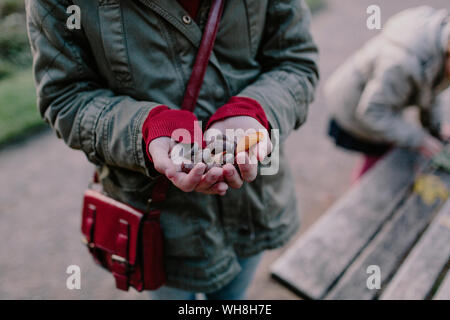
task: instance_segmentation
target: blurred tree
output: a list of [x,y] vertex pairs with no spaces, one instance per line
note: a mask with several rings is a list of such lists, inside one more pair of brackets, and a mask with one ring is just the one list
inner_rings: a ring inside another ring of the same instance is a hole
[[2,0],[2,2],[0,2],[0,18],[4,17],[13,13],[23,12],[25,8],[24,0]]

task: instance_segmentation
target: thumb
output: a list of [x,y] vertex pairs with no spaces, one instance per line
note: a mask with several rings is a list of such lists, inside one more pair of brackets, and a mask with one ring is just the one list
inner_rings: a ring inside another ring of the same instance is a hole
[[170,146],[170,138],[159,138],[152,142],[149,147],[149,152],[152,158],[155,169],[158,172],[165,175],[167,170],[175,170],[175,166],[169,156]]

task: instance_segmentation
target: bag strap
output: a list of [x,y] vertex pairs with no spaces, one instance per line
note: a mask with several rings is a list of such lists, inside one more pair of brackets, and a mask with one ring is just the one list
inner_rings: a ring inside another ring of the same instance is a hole
[[[213,0],[208,19],[190,79],[188,83],[186,91],[181,108],[187,111],[194,112],[206,72],[206,71],[216,38],[219,25],[223,10],[224,0]],[[121,220],[119,224],[119,228],[115,242],[117,254],[112,256],[112,272],[115,278],[117,288],[127,291],[129,287],[130,277],[128,266],[126,262],[128,258],[129,226],[127,222]],[[165,176],[161,176],[156,183],[148,203],[159,203],[165,201],[170,182]],[[159,219],[160,211],[156,210],[148,210],[147,219]],[[94,174],[94,184],[98,179],[98,175]]]
[[209,15],[204,31],[200,47],[198,51],[192,73],[189,79],[181,109],[193,112],[195,109],[206,72],[207,67],[212,53],[224,7],[224,0],[213,0]]
[[[213,49],[223,11],[225,0],[212,0],[212,3],[207,22],[204,30],[202,39],[196,58],[192,73],[189,80],[181,107],[182,110],[193,112],[195,109],[206,72]],[[164,202],[170,183],[166,177],[161,176],[156,184],[154,188],[152,197],[149,201],[153,203]]]

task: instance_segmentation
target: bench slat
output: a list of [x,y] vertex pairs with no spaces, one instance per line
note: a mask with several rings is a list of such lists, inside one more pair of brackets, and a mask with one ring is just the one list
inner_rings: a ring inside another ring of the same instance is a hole
[[436,300],[450,300],[450,272],[448,272],[445,278],[436,294],[434,298]]
[[[327,297],[327,299],[354,299],[367,300],[376,298],[394,274],[423,231],[427,228],[432,219],[436,216],[437,212],[444,202],[442,199],[436,200],[435,204],[430,206],[424,203],[419,195],[415,194],[411,194],[392,219],[374,239],[364,252],[347,271],[338,284]],[[366,283],[370,275],[366,272],[368,267],[372,265],[380,266],[381,272],[381,279],[382,285],[381,290],[372,290],[367,287]],[[450,182],[449,174],[442,172],[436,173],[444,182]]]
[[445,267],[450,257],[450,202],[448,202],[436,218],[423,236],[419,243],[415,246],[413,250],[385,291],[382,295],[380,299],[389,300],[422,300],[426,299],[433,289],[433,287],[440,274]]
[[412,152],[402,149],[396,149],[362,179],[358,186],[349,191],[349,193],[336,204],[314,225],[284,254],[276,261],[272,268],[272,275],[297,293],[304,297],[315,299],[322,299],[351,263],[376,234],[398,205],[406,194],[414,179],[414,172],[423,166],[423,159]]

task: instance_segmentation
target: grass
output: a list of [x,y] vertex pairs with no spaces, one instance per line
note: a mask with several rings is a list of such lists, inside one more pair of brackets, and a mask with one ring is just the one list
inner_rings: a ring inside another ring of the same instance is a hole
[[27,36],[26,25],[23,0],[0,0],[0,147],[4,144],[24,137],[33,132],[35,129],[43,127],[44,122],[41,120],[36,107],[36,99],[34,83],[30,67],[32,59]]
[[2,18],[0,18],[0,79],[5,77],[11,74],[11,69],[24,69],[30,66],[32,59],[25,25],[26,23],[24,14],[15,13]]
[[31,70],[27,69],[19,72],[11,76],[4,80],[0,81],[0,146],[27,133],[31,132],[36,129],[45,126],[37,110],[36,103],[36,97],[34,83],[33,79],[31,75]]
[[16,71],[17,67],[15,66],[11,63],[10,62],[0,58],[0,80],[7,77],[11,75]]

